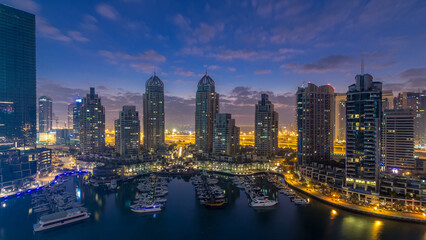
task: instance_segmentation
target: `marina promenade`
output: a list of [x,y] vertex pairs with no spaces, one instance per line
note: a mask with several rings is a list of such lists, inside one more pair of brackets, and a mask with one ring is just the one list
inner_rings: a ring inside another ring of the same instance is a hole
[[334,199],[331,197],[326,196],[320,193],[298,183],[287,178],[286,177],[286,181],[289,186],[311,197],[321,201],[327,204],[346,210],[362,214],[383,218],[402,221],[412,222],[426,224],[426,216],[421,214],[398,212],[381,209],[376,210],[371,207],[361,206],[349,203]]

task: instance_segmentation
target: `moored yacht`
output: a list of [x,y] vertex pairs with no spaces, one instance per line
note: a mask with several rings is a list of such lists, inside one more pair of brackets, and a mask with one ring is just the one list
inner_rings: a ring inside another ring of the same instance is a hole
[[271,207],[277,204],[278,202],[279,201],[270,200],[266,198],[254,198],[249,202],[249,206],[255,208],[260,208]]
[[142,204],[132,205],[131,211],[138,213],[146,213],[157,212],[162,211],[162,205],[156,204],[148,205]]
[[90,213],[87,212],[86,209],[82,208],[75,208],[65,211],[57,212],[52,214],[41,216],[38,222],[39,223],[37,223],[33,225],[34,231],[41,231],[57,227],[84,220],[90,217]]

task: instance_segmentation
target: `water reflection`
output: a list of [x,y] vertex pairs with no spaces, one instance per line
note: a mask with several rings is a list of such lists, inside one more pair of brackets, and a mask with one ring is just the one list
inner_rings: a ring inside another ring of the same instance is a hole
[[336,218],[338,214],[339,213],[335,210],[333,209],[331,210],[330,219],[332,220]]
[[345,216],[343,219],[341,230],[341,234],[344,236],[351,236],[352,239],[365,239],[367,238],[367,234],[371,228],[371,224],[368,223],[370,222],[365,220],[365,219],[353,216]]
[[79,180],[69,181],[70,187],[69,192],[76,195],[92,215],[91,219],[83,223],[57,230],[51,233],[39,235],[32,235],[32,224],[36,222],[36,215],[31,210],[31,197],[26,197],[6,202],[7,208],[0,207],[0,239],[5,240],[31,239],[54,240],[58,239],[67,240],[75,239],[76,234],[85,235],[84,239],[134,239],[143,232],[144,239],[205,239],[344,239],[420,239],[426,236],[424,226],[420,225],[376,219],[343,211],[339,209],[334,209],[312,199],[310,205],[302,207],[296,206],[286,196],[277,194],[276,189],[261,181],[257,182],[262,190],[274,199],[279,199],[279,203],[275,209],[268,211],[258,212],[248,206],[246,192],[237,188],[229,179],[221,177],[219,183],[226,192],[228,199],[228,204],[224,209],[214,210],[205,208],[199,205],[194,188],[187,178],[174,178],[170,183],[169,188],[168,201],[164,211],[154,215],[143,216],[131,213],[129,206],[137,193],[137,180],[131,183],[121,184],[119,190],[112,191],[83,184]]
[[383,222],[379,220],[376,220],[373,225],[371,233],[371,239],[374,240],[380,239],[381,232],[383,228]]

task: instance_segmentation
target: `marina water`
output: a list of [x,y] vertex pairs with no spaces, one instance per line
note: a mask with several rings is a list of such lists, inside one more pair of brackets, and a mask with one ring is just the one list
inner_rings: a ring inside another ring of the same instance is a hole
[[77,197],[92,214],[91,218],[82,222],[39,233],[33,233],[33,224],[37,222],[37,215],[31,211],[31,195],[8,200],[5,207],[0,207],[0,240],[18,240],[37,239],[50,240],[59,239],[63,240],[90,239],[114,240],[121,239],[227,239],[426,239],[426,229],[424,225],[386,220],[365,216],[336,209],[311,199],[311,204],[304,206],[297,206],[284,195],[278,194],[273,186],[264,185],[263,190],[272,198],[279,198],[279,203],[275,208],[266,210],[256,210],[249,207],[247,197],[244,191],[239,189],[226,177],[221,176],[219,184],[226,192],[228,202],[223,209],[211,209],[201,206],[196,196],[195,190],[188,177],[175,177],[170,179],[165,209],[160,213],[144,215],[131,212],[129,208],[137,193],[137,180],[119,184],[119,189],[113,191],[98,187],[83,184],[81,177],[72,177],[67,183],[67,191],[75,193]]

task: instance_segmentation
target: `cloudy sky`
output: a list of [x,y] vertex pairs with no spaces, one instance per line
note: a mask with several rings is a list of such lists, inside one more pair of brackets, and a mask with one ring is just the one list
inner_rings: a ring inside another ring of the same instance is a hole
[[54,99],[54,112],[61,122],[65,122],[67,109],[66,104],[76,97],[85,95],[91,86],[95,87],[106,107],[107,127],[112,129],[112,123],[123,105],[136,105],[140,113],[145,82],[155,70],[165,83],[166,97],[166,127],[192,130],[194,125],[194,100],[197,82],[206,70],[216,83],[216,88],[221,96],[221,112],[231,112],[243,129],[250,129],[254,124],[254,105],[262,92],[268,92],[280,116],[280,124],[285,125],[294,121],[294,93],[303,82],[311,82],[319,85],[330,84],[339,92],[345,92],[360,69],[361,55],[365,55],[365,71],[384,83],[384,88],[398,91],[426,89],[426,1],[419,0],[311,1],[296,0],[276,1],[263,0],[242,1],[130,0],[93,1],[61,0],[0,0],[0,2],[36,14],[37,25],[37,66],[38,96],[49,95]]

